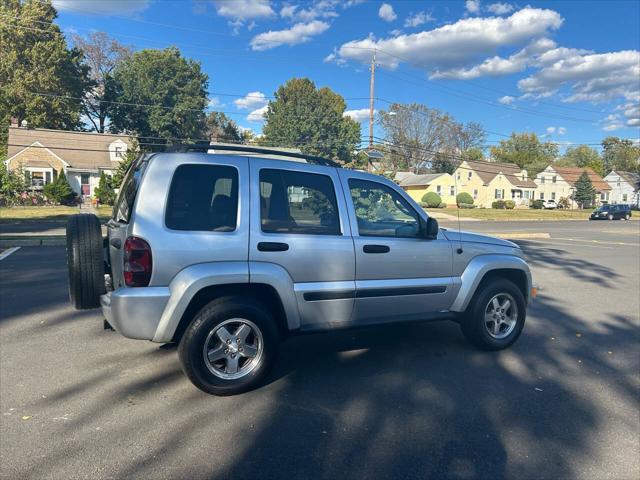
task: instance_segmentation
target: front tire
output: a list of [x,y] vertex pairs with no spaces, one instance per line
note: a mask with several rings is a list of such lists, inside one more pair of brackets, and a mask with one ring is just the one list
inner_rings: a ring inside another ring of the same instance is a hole
[[279,340],[275,322],[267,310],[257,302],[236,297],[224,297],[211,301],[194,318],[181,339],[178,351],[183,370],[194,385],[206,393],[222,396],[238,394],[253,389],[266,377],[276,358]]
[[481,286],[474,296],[467,310],[461,326],[462,331],[466,339],[475,346],[483,350],[493,351],[507,348],[517,340],[521,333],[524,326],[526,315],[526,304],[523,293],[513,282],[505,279],[495,279]]

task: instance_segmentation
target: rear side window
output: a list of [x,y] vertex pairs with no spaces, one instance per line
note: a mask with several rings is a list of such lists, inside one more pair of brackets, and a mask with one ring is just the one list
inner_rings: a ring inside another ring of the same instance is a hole
[[213,165],[191,165],[180,165],[175,171],[170,187],[165,217],[166,228],[176,230],[229,232],[236,230],[238,202],[238,173],[234,167]]
[[285,233],[331,235],[341,235],[338,210],[334,186],[330,177],[325,175],[300,172],[269,169],[261,169],[260,175],[261,228],[263,232],[272,233]]
[[120,187],[120,190],[112,212],[112,218],[119,223],[128,223],[130,219],[137,192],[139,187],[140,179],[147,163],[137,160],[131,167],[126,174]]

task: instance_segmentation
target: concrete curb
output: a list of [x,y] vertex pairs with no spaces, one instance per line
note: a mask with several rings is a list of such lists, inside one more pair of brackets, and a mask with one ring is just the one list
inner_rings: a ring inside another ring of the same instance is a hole
[[27,237],[23,236],[0,236],[0,248],[3,248],[19,246],[66,246],[66,236],[31,236]]

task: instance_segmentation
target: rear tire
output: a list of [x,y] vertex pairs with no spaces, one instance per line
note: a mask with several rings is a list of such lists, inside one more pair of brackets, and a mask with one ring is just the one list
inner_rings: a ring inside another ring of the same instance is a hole
[[[521,333],[524,326],[526,315],[526,302],[520,289],[510,280],[496,278],[479,287],[467,309],[461,325],[461,329],[466,339],[475,346],[483,350],[493,351],[507,348],[517,340]],[[509,305],[507,307],[505,301],[509,301]]]
[[614,220],[614,216],[611,214],[608,215],[608,220]]
[[221,396],[233,395],[245,392],[258,386],[267,375],[277,356],[279,340],[276,325],[268,310],[256,301],[246,300],[239,297],[222,297],[209,303],[195,316],[183,335],[179,345],[178,354],[184,372],[195,386],[206,393]]
[[69,300],[76,309],[89,309],[99,307],[100,303],[99,296],[105,293],[104,274],[103,243],[100,221],[94,214],[75,214],[68,219],[66,230],[67,256],[69,283]]

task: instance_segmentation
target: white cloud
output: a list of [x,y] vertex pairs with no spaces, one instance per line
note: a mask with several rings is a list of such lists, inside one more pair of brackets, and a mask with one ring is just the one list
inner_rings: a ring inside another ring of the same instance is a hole
[[499,99],[498,100],[499,103],[507,105],[510,105],[515,101],[515,97],[506,95],[508,96],[504,96]]
[[298,23],[287,29],[276,31],[269,31],[256,35],[251,41],[251,49],[258,51],[271,49],[285,44],[290,46],[302,43],[307,42],[314,36],[320,35],[329,28],[329,24],[318,20],[307,23]]
[[378,13],[379,17],[388,22],[391,22],[397,19],[397,15],[394,11],[393,6],[387,3],[383,3],[379,9]]
[[607,101],[621,97],[632,100],[640,95],[640,52],[636,50],[619,51],[601,54],[570,49],[555,49],[544,54],[538,59],[541,69],[532,75],[519,81],[517,86],[525,93],[537,94],[552,93],[565,85],[570,86],[571,94],[563,100],[569,102],[589,101],[594,103]]
[[480,1],[478,0],[466,0],[465,4],[465,8],[468,13],[475,14],[479,13],[480,9]]
[[510,4],[506,3],[502,3],[497,3],[491,4],[486,7],[488,11],[496,15],[504,15],[509,13],[514,10],[514,6]]
[[614,131],[619,129],[624,128],[624,125],[619,114],[610,114],[602,120],[603,125],[602,130],[607,131]]
[[297,5],[290,4],[286,4],[281,8],[280,13],[281,17],[297,22],[309,22],[318,18],[334,18],[338,16],[338,14],[335,10],[339,3],[339,0],[321,0],[310,5],[309,8],[301,8]]
[[[368,121],[370,112],[370,108],[361,108],[363,109],[346,110],[343,114],[344,117],[349,117],[353,120],[359,123],[366,121]],[[374,115],[378,112],[374,109]]]
[[422,25],[426,23],[435,21],[435,18],[429,13],[424,11],[420,11],[420,12],[413,14],[406,18],[404,24],[405,28],[414,28]]
[[496,56],[486,59],[482,63],[469,68],[453,69],[432,74],[431,78],[443,78],[468,79],[476,78],[482,76],[494,76],[510,74],[520,72],[526,69],[535,59],[539,54],[549,50],[557,45],[551,40],[546,38],[542,38],[532,42],[528,46],[507,58]]
[[626,104],[620,105],[616,107],[616,111],[622,111],[623,114],[626,120],[625,121],[626,126],[633,127],[640,126],[640,103],[635,103],[631,102]]
[[549,136],[553,134],[561,135],[565,135],[566,133],[566,128],[564,127],[559,127],[551,126],[546,128],[546,133],[548,133],[544,136]]
[[415,66],[427,69],[442,75],[451,69],[461,69],[469,63],[492,54],[499,48],[519,46],[539,40],[562,25],[563,19],[558,13],[552,10],[527,7],[507,17],[467,18],[430,30],[378,40],[374,37],[347,42],[338,48],[336,57],[369,63],[372,49],[378,50],[377,60],[381,65],[392,69],[397,67],[401,62],[400,58]]
[[75,12],[99,15],[125,15],[140,12],[146,10],[150,4],[150,0],[129,0],[126,2],[117,2],[106,0],[53,0],[53,4],[56,9],[62,11],[71,11]]
[[[242,20],[271,17],[275,15],[269,0],[213,0],[213,3],[216,7],[217,14],[226,18],[237,20]],[[119,4],[124,2],[114,2]]]
[[222,104],[219,98],[217,97],[213,97],[209,99],[208,104],[208,108],[213,108],[220,107]]
[[265,96],[265,94],[259,91],[250,92],[244,97],[234,100],[234,104],[235,104],[237,108],[247,110],[254,110],[258,108],[262,107],[268,103],[268,100]]
[[247,117],[247,120],[251,122],[260,122],[264,121],[264,115],[267,111],[268,109],[268,105],[266,105],[262,107],[252,111]]

